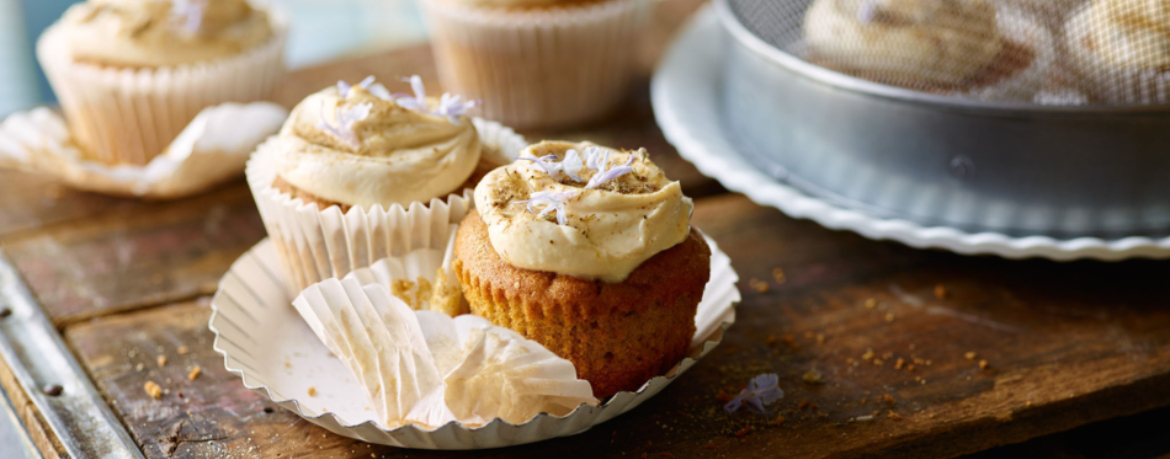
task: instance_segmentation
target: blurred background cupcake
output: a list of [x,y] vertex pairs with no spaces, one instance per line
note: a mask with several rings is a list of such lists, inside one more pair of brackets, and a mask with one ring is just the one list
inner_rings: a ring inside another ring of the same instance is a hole
[[267,99],[285,71],[283,55],[288,23],[280,12],[254,5],[245,0],[91,0],[72,6],[59,21],[45,31],[37,44],[37,55],[66,115],[74,138],[92,160],[110,164],[145,165],[162,152],[202,109],[228,102],[249,102]]
[[649,6],[649,0],[420,0],[431,30],[437,66],[444,89],[484,101],[482,116],[519,128],[551,128],[568,126],[596,119],[615,109],[626,96],[633,73],[638,42],[644,27]]
[[1170,102],[1170,1],[1124,0],[1092,0],[1075,11],[1064,28],[1064,40],[1074,72],[1081,77],[1091,95],[1105,102],[1119,104],[1146,104]]

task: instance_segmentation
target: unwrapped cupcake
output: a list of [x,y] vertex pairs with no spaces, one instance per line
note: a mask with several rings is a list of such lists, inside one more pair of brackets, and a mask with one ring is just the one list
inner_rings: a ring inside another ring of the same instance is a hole
[[1065,42],[1073,67],[1094,97],[1112,103],[1148,104],[1170,102],[1170,0],[1093,0],[1076,11],[1065,26]]
[[308,97],[295,108],[279,134],[262,144],[249,162],[246,173],[265,225],[278,250],[292,294],[323,279],[339,277],[388,256],[401,255],[415,249],[440,247],[446,244],[449,224],[460,222],[469,209],[477,170],[487,170],[511,160],[526,144],[520,136],[498,124],[468,117],[464,112],[476,104],[446,93],[439,99],[427,97],[420,78],[410,78],[413,94],[393,94],[371,77],[354,86],[343,82]]
[[634,73],[639,38],[644,31],[650,0],[422,0],[432,35],[436,62],[444,88],[467,96],[484,100],[484,116],[518,128],[543,128],[562,127],[595,119],[615,109],[626,97]]
[[73,137],[90,160],[108,164],[146,165],[163,151],[203,109],[229,102],[251,102],[267,99],[284,72],[283,54],[287,31],[287,20],[275,10],[257,7],[244,0],[90,0],[71,7],[60,20],[44,32],[38,43],[38,56],[64,110]]
[[634,391],[652,377],[662,374],[683,359],[694,335],[696,311],[710,275],[711,251],[701,235],[689,225],[693,202],[649,158],[645,150],[619,151],[587,143],[543,142],[527,148],[517,163],[491,171],[475,189],[476,210],[465,218],[457,234],[455,267],[472,313],[515,331],[575,364],[579,377],[590,382],[597,397],[604,398],[621,391]]
[[1030,12],[997,4],[988,0],[816,0],[809,8],[804,19],[804,40],[798,53],[815,64],[872,81],[919,90],[989,100],[1009,100],[1028,102],[1043,88],[1050,69],[1055,60],[1055,48],[1050,30]]

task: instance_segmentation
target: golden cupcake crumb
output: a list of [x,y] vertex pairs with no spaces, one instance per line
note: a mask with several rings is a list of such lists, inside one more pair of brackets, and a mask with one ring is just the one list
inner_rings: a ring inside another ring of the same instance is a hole
[[151,398],[156,399],[160,399],[162,394],[162,390],[160,386],[156,383],[152,381],[147,381],[144,385],[144,390]]
[[200,374],[201,372],[201,367],[197,365],[193,367],[190,371],[188,375],[188,380],[191,381],[195,380]]
[[159,355],[156,360],[157,361],[157,365],[161,367],[163,366],[167,363],[167,359],[165,355]]

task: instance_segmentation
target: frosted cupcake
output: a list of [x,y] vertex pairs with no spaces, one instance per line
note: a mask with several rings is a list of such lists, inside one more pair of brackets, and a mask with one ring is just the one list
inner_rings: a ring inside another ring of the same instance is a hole
[[490,172],[475,189],[476,211],[467,216],[457,233],[455,270],[461,282],[472,313],[533,339],[574,364],[580,378],[590,381],[596,396],[603,398],[622,390],[634,391],[653,376],[661,375],[684,357],[695,330],[695,314],[709,276],[711,251],[700,234],[689,225],[693,203],[648,157],[645,150],[617,151],[586,143],[542,142],[526,149],[520,162]]
[[58,22],[45,31],[38,43],[38,57],[62,105],[74,138],[92,160],[110,164],[144,165],[160,154],[204,108],[228,102],[249,102],[267,99],[284,72],[283,53],[287,30],[286,20],[276,11],[258,8],[243,0],[91,0],[72,6]]
[[644,26],[649,4],[648,0],[421,0],[431,29],[437,66],[444,87],[466,96],[484,100],[484,116],[518,128],[547,128],[568,126],[596,119],[615,109],[626,97],[635,68],[638,41]]
[[1170,2],[1137,0],[1094,0],[1077,10],[1065,25],[1065,44],[1068,50],[1070,62],[1093,96],[1111,103],[1139,104],[1170,103],[1170,10]]
[[294,292],[327,278],[338,277],[388,256],[399,256],[417,248],[439,248],[446,244],[450,224],[459,222],[471,206],[471,190],[476,169],[492,167],[508,161],[524,145],[523,139],[498,124],[474,120],[463,113],[474,105],[448,93],[440,99],[427,97],[418,76],[412,79],[414,95],[393,94],[371,77],[354,87],[344,82],[307,97],[295,108],[279,134],[262,145],[249,162],[246,174],[269,234],[276,245]]
[[964,95],[983,99],[1029,101],[1042,86],[1056,55],[1050,31],[1032,16],[1020,9],[998,8],[989,0],[818,0],[809,7],[804,20],[805,50],[801,51],[813,63],[877,82],[937,93]]

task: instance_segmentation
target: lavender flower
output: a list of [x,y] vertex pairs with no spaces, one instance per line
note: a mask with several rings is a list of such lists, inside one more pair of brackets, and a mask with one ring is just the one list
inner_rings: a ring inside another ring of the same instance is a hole
[[571,149],[566,152],[566,157],[560,164],[560,168],[563,173],[575,181],[580,182],[586,181],[578,175],[585,166],[585,162],[575,149]]
[[458,116],[463,115],[466,111],[479,105],[481,101],[475,100],[463,101],[461,96],[448,93],[444,93],[441,97],[439,107],[434,114],[447,117],[451,123],[456,123]]
[[426,94],[425,87],[419,75],[415,75],[403,80],[409,82],[412,88],[413,96],[407,94],[397,93],[392,95],[393,100],[400,106],[408,109],[425,113],[429,111],[429,106],[426,100]]
[[[538,218],[542,218],[551,212],[555,212],[557,221],[559,225],[565,225],[567,222],[566,212],[564,208],[566,201],[578,195],[577,191],[560,192],[550,191],[541,191],[530,194],[530,199],[513,201],[517,203],[526,203],[528,212],[537,213]],[[535,206],[544,204],[543,209],[538,214]]]
[[723,407],[729,413],[737,411],[746,403],[751,410],[758,413],[763,414],[767,413],[764,406],[770,404],[783,397],[784,393],[778,386],[778,375],[774,374],[762,374],[753,378],[745,389],[732,400]]
[[202,25],[207,4],[206,0],[172,0],[171,15],[176,18],[182,21],[182,27],[186,33],[194,35],[199,32]]
[[517,161],[531,161],[533,165],[542,170],[547,174],[551,176],[554,176],[563,169],[561,165],[553,162],[558,158],[554,155],[547,155],[539,158],[528,155],[522,155],[517,158]]
[[367,102],[343,110],[339,105],[335,110],[337,125],[332,125],[326,120],[324,110],[324,104],[322,104],[320,116],[321,120],[317,127],[324,132],[328,133],[344,143],[355,149],[360,148],[361,141],[353,130],[354,124],[366,119],[373,107],[372,104]]
[[[633,171],[631,166],[635,159],[632,154],[624,165],[614,167],[609,169],[598,169],[598,171],[588,182],[585,188],[590,189],[597,188],[612,180],[613,180]],[[603,168],[607,166],[605,162],[600,165]],[[608,160],[608,151],[605,159]]]
[[863,0],[857,13],[857,20],[863,24],[868,24],[876,18],[878,11],[878,0]]
[[[383,84],[377,83],[374,76],[368,76],[357,85],[359,87],[368,91],[375,96],[387,101],[393,100],[393,97]],[[352,87],[346,82],[342,80],[337,83],[339,93],[342,98],[348,97]]]
[[431,115],[446,117],[452,123],[457,123],[457,117],[462,115],[472,108],[480,105],[481,101],[477,100],[464,101],[461,96],[448,93],[441,94],[439,106],[432,111],[426,99],[427,95],[424,84],[418,74],[403,80],[409,82],[412,88],[413,95],[401,93],[391,95],[392,99],[400,106],[407,109]]

